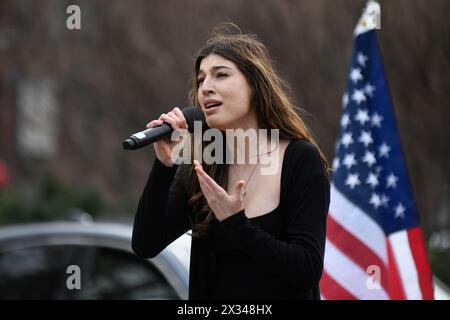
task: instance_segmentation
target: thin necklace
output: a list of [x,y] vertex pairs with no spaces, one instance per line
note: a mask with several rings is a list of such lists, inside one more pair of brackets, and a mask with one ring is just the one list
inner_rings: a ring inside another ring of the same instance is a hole
[[245,184],[243,187],[242,195],[245,196],[246,196],[246,189],[245,185],[249,183],[249,182],[252,177],[255,170],[259,163],[259,154],[257,157],[257,162],[250,175],[247,179]]
[[[278,148],[278,144],[277,147],[275,149],[265,153],[263,153],[259,155],[258,154],[256,155],[257,159],[257,162],[251,173],[247,179],[245,184],[243,187],[242,192],[242,196],[246,196],[246,186],[249,182],[252,177],[255,170],[259,163],[260,157],[261,156],[267,154],[269,154],[276,150]],[[236,175],[234,172],[232,172],[235,177],[238,181],[240,180]]]
[[[247,190],[245,187],[250,181],[250,180],[252,177],[255,170],[259,163],[259,157],[264,155],[267,154],[271,153],[277,149],[279,147],[275,148],[275,149],[265,153],[257,154],[256,157],[258,159],[256,162],[255,166],[254,166],[252,171],[245,182],[245,184],[242,188],[242,195],[245,197],[247,194]],[[234,176],[238,181],[240,180],[236,175],[234,172],[232,172]]]

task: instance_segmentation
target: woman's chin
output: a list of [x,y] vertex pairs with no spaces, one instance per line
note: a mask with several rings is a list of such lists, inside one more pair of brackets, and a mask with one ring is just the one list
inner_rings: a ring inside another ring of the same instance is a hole
[[226,129],[226,125],[223,121],[219,121],[222,120],[217,118],[217,119],[213,116],[210,116],[206,117],[206,122],[209,128],[212,128],[220,130],[224,130]]

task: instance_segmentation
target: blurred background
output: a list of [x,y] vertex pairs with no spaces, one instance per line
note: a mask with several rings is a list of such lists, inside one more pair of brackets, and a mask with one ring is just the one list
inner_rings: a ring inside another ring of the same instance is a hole
[[[345,91],[351,55],[353,31],[366,1],[358,0],[197,0],[193,1],[95,0],[78,1],[50,0],[0,0],[0,226],[22,223],[70,219],[88,215],[95,220],[131,223],[154,158],[152,146],[131,152],[123,150],[121,142],[131,134],[144,129],[147,122],[177,106],[187,106],[193,55],[208,37],[212,28],[222,22],[234,22],[245,32],[256,33],[267,46],[283,79],[290,85],[290,93],[296,105],[305,110],[303,116],[312,129],[320,146],[331,162],[339,129],[342,95]],[[450,18],[450,0],[397,0],[381,2],[381,28],[378,39],[415,197],[425,233],[433,272],[446,283],[450,284],[450,90]],[[69,30],[66,25],[68,5],[77,4],[81,10],[81,30]]]

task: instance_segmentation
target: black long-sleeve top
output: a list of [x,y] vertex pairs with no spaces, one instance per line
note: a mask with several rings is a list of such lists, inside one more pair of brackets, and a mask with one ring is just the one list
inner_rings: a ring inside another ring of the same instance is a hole
[[[271,212],[255,218],[247,218],[243,210],[221,221],[213,220],[206,236],[192,238],[189,286],[189,299],[320,299],[319,282],[322,273],[326,231],[326,218],[329,206],[330,186],[318,150],[307,140],[292,140],[286,149],[282,164],[280,198],[280,205]],[[180,169],[183,165],[167,167],[156,158],[139,203],[134,222],[132,244],[133,252],[142,257],[154,257],[169,244],[191,228],[188,216],[187,202],[189,195],[187,182]]]

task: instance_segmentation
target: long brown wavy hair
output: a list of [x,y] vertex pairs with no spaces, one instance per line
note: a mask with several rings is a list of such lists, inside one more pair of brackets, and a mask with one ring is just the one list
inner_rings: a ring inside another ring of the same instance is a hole
[[[194,57],[194,65],[192,79],[192,89],[190,93],[191,104],[200,107],[198,99],[198,74],[201,62],[206,57],[212,54],[216,54],[235,63],[239,70],[244,74],[252,89],[251,107],[255,107],[259,129],[279,129],[279,139],[305,139],[315,145],[320,153],[326,173],[328,174],[329,166],[325,157],[313,138],[307,126],[295,110],[299,108],[294,106],[286,92],[287,87],[278,75],[267,49],[254,34],[243,34],[237,26],[230,23],[220,25],[213,30],[212,36]],[[214,219],[214,215],[201,191],[193,165],[187,165],[188,189],[191,194],[188,199],[189,217],[192,226],[193,236],[201,236],[207,234],[209,222]],[[209,165],[203,163],[203,169],[225,190],[228,182],[227,169],[227,163],[221,164],[216,163]],[[206,143],[202,142],[202,150],[206,147]],[[192,144],[192,150],[196,148]]]

